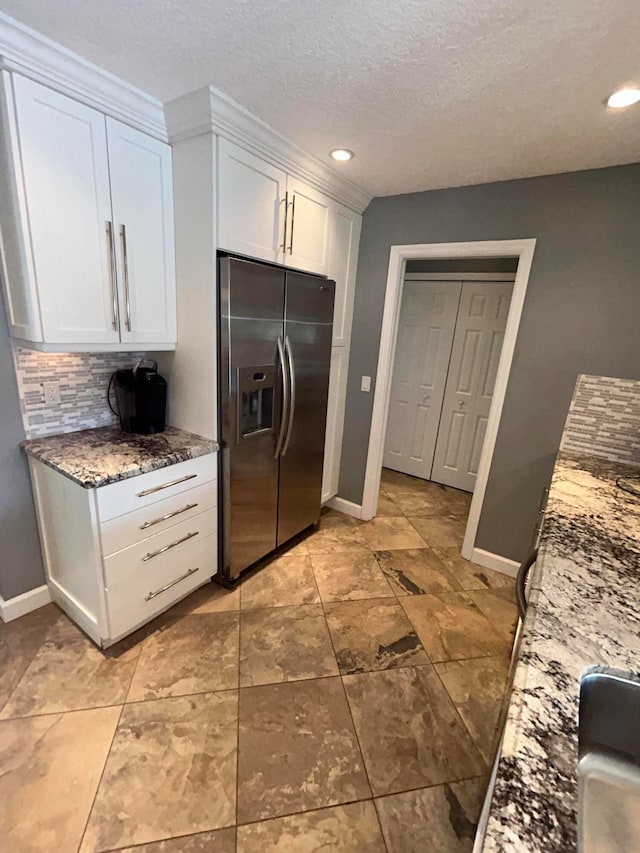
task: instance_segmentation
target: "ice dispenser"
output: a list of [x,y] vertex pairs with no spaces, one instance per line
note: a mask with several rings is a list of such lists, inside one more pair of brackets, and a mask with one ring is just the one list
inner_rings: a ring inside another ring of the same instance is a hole
[[237,444],[243,439],[256,435],[274,431],[274,418],[276,410],[276,369],[274,365],[237,368],[238,407],[237,428]]

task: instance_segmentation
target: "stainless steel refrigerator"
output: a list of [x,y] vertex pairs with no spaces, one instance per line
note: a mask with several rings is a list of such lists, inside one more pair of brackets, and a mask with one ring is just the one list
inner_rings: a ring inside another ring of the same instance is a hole
[[335,283],[326,278],[220,254],[219,259],[220,334],[219,373],[221,460],[221,489],[220,512],[222,579],[233,583],[241,572],[319,520],[326,420]]

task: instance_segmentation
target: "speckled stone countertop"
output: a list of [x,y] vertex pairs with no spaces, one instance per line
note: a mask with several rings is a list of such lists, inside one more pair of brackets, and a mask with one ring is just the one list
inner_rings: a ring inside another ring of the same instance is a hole
[[483,851],[575,851],[577,844],[577,785],[578,711],[580,678],[586,669],[600,664],[640,675],[640,499],[616,487],[615,480],[638,470],[599,458],[565,453],[558,456],[550,491],[542,539],[529,590],[529,602],[521,643]]
[[85,488],[96,488],[207,454],[218,450],[217,442],[198,435],[168,426],[164,432],[154,435],[141,435],[123,432],[119,427],[113,426],[78,431],[24,441],[21,445],[27,453]]

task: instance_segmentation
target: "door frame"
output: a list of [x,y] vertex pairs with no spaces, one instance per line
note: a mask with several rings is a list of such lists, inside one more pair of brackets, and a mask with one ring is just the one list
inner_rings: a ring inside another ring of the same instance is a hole
[[512,297],[479,466],[462,549],[462,556],[478,564],[514,575],[518,567],[516,562],[475,547],[476,536],[499,426],[536,243],[535,238],[512,240],[425,244],[391,245],[377,368],[361,513],[361,518],[368,520],[375,516],[377,509],[399,319],[406,264],[406,260],[512,257],[518,258]]

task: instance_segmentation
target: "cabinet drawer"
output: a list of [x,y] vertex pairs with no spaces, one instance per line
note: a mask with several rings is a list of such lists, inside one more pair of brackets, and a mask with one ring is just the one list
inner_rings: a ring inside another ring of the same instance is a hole
[[188,547],[217,532],[217,509],[213,508],[196,515],[165,530],[104,558],[105,588],[112,589],[123,583],[128,585],[134,578],[142,577],[153,578],[157,569],[166,564],[175,567],[182,566],[182,556]]
[[102,522],[160,501],[170,496],[193,488],[204,482],[217,480],[217,454],[208,454],[198,458],[166,467],[97,489],[97,497],[99,517]]
[[167,552],[156,559],[145,563],[130,572],[126,580],[106,590],[106,598],[111,640],[115,640],[148,621],[212,577],[217,572],[217,537],[214,533],[201,539],[195,538],[186,543],[181,549]]
[[164,499],[132,512],[117,516],[100,525],[103,555],[107,556],[156,535],[217,505],[217,482],[211,481]]

